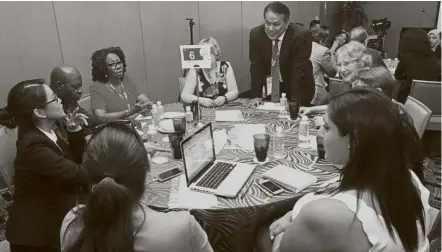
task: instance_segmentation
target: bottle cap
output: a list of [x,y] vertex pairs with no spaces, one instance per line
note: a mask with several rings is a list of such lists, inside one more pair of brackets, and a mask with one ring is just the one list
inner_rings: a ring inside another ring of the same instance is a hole
[[304,121],[308,121],[308,117],[304,115],[302,117],[303,122]]
[[277,133],[278,131],[278,133],[283,131],[283,130],[281,126],[277,126],[276,131]]
[[157,101],[157,104],[158,106],[163,104],[162,103],[161,101]]
[[282,93],[281,96],[281,97],[285,98],[286,97],[286,93]]
[[191,111],[191,110],[190,106],[186,106],[186,111]]

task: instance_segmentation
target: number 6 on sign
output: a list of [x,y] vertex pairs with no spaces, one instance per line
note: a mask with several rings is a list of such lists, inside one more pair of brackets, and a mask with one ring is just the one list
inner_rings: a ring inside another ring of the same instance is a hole
[[180,47],[181,57],[182,69],[208,68],[211,68],[211,55],[210,51],[211,47],[210,45],[181,45]]

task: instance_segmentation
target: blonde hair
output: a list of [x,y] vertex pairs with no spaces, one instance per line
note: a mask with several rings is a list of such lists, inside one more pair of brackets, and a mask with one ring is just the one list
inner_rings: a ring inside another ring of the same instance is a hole
[[208,37],[203,39],[199,42],[199,45],[210,44],[211,46],[211,51],[215,56],[216,60],[219,60],[221,51],[221,49],[217,40],[212,37]]
[[355,41],[351,41],[346,44],[345,44],[338,49],[335,54],[335,62],[337,62],[339,58],[346,57],[350,59],[354,60],[358,63],[358,67],[360,68],[367,67],[371,67],[372,63],[372,59],[370,54],[369,56],[366,46],[359,42]]

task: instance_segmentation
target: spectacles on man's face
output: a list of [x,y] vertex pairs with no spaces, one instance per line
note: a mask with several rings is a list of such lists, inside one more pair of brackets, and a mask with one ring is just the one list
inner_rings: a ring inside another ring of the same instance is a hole
[[120,61],[116,62],[115,62],[108,64],[107,63],[107,67],[109,67],[113,69],[117,68],[117,66],[122,66],[122,62]]

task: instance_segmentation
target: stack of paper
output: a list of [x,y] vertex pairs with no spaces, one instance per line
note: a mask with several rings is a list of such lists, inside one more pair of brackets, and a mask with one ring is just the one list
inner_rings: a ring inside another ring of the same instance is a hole
[[285,106],[281,106],[280,103],[264,102],[264,104],[257,106],[256,110],[257,109],[266,110],[274,111],[278,111],[286,109],[283,107]]
[[249,151],[253,151],[254,149],[254,139],[253,137],[255,134],[264,133],[266,132],[265,128],[265,124],[236,124],[229,132],[229,137],[228,137],[231,142],[231,148],[241,148],[245,149]]
[[301,191],[312,184],[316,183],[317,179],[315,176],[301,170],[281,165],[279,165],[264,173],[263,176],[265,178],[271,180],[285,188],[297,193]]
[[215,111],[215,113],[216,121],[231,122],[242,121],[244,120],[242,112],[239,110],[223,110],[221,111]]
[[170,195],[169,208],[195,209],[207,209],[211,208],[216,205],[217,205],[218,201],[216,196],[211,194],[203,193],[190,190],[187,186],[185,175],[184,174],[179,177],[179,188],[175,195]]

